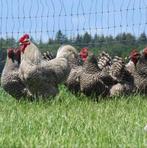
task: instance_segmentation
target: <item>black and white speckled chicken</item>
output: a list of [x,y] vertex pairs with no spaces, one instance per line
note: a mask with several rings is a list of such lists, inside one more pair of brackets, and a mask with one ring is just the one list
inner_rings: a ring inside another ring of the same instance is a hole
[[133,63],[134,63],[134,67],[135,67],[133,72],[132,73],[134,77],[135,89],[137,92],[141,92],[142,93],[147,94],[147,48],[143,49],[143,50],[141,54],[140,53],[136,51],[132,51],[130,55],[130,58]]
[[65,84],[68,88],[69,90],[75,93],[79,92],[80,90],[80,83],[79,79],[82,72],[82,68],[83,62],[80,56],[79,55],[78,53],[76,56],[69,59],[68,60],[69,65],[71,69],[71,70],[67,79],[65,83]]
[[116,82],[117,80],[117,83],[111,87],[110,92],[110,96],[113,96],[123,94],[128,94],[132,92],[133,91],[134,83],[134,79],[130,72],[129,72],[125,66],[125,64],[122,58],[117,56],[115,56],[112,63],[110,70],[110,75]]
[[108,87],[104,84],[101,78],[102,78],[101,71],[102,70],[98,67],[97,62],[97,60],[93,53],[89,52],[88,55],[88,56],[85,62],[84,61],[82,72],[80,78],[80,88],[82,92],[86,95],[88,95],[88,96],[93,94],[100,95],[104,96],[107,95],[108,91]]
[[103,51],[102,54],[101,52],[97,58],[97,64],[100,70],[101,70],[102,76],[103,74],[102,81],[109,87],[110,87],[116,83],[114,79],[109,75],[110,68],[112,64],[112,60],[111,56],[107,53]]
[[112,59],[110,55],[104,51],[102,53],[101,52],[97,58],[98,67],[102,70],[106,68],[106,67],[110,67],[112,63]]

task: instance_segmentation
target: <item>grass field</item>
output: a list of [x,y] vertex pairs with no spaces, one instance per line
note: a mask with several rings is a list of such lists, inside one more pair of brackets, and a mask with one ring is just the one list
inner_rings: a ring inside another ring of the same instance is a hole
[[0,88],[0,147],[4,148],[13,147],[38,147],[42,148],[49,147],[60,147],[58,148],[67,147],[73,147],[92,148],[99,147],[97,148],[119,147],[140,148],[147,147],[147,132],[145,132],[144,128],[147,123],[147,98],[138,95],[134,96],[102,99],[97,102],[91,100],[83,96],[74,96],[64,88],[61,88],[60,94],[57,97],[50,101],[36,101],[32,102],[26,101],[17,101],[5,93]]

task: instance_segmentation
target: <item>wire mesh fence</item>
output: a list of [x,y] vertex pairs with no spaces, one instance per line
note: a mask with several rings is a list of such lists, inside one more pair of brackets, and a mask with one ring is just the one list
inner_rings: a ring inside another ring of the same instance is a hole
[[47,43],[51,44],[62,43],[69,43],[81,46],[95,46],[102,47],[103,45],[107,48],[110,43],[123,42],[125,45],[125,42],[130,42],[131,38],[131,43],[136,41],[143,32],[145,36],[147,29],[147,0],[82,0],[31,0],[0,0],[0,30],[1,48],[6,48],[10,46],[16,46],[15,41],[17,41],[20,36],[25,33],[29,33],[35,42],[40,43]]
[[14,37],[16,40],[21,35],[26,32],[31,34],[34,39],[37,40],[48,41],[48,39],[55,39],[56,34],[60,29],[66,37],[74,39],[78,34],[83,34],[87,31],[90,35],[94,36],[95,34],[102,35],[102,34],[107,36],[110,35],[115,36],[119,33],[127,32],[131,33],[136,36],[143,32],[146,32],[147,20],[147,1],[143,0],[123,0],[119,1],[115,0],[84,0],[86,1],[80,0],[70,0],[72,1],[64,0],[18,0],[1,0],[0,3],[1,8],[0,13],[0,26],[1,30],[0,33],[0,37],[6,38],[10,37]]

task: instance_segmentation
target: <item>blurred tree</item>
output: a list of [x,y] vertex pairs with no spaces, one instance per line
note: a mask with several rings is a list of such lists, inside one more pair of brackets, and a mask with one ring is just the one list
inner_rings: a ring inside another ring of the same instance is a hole
[[92,40],[92,39],[91,35],[87,32],[85,32],[85,35],[84,33],[82,41],[85,45],[85,42],[87,44],[91,42]]
[[144,31],[143,34],[142,32],[138,39],[138,42],[141,44],[147,44],[147,37],[145,33]]
[[62,43],[67,43],[68,41],[67,37],[60,31],[62,30],[60,30],[56,33],[55,42],[57,43],[64,44]]

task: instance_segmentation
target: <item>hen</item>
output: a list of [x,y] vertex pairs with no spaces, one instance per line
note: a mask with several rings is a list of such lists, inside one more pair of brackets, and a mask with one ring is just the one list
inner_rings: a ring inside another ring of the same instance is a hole
[[[68,86],[67,87],[71,92],[75,93],[79,91],[80,91],[80,86],[79,77],[82,70],[82,67],[83,61],[79,54],[76,54],[75,57],[72,57],[68,59],[68,63],[70,67],[71,70],[67,79],[64,84],[66,85],[64,86]],[[46,53],[43,53],[43,58],[47,60],[51,60],[51,59],[55,58],[52,53],[47,51]]]
[[133,91],[134,83],[134,79],[130,72],[129,72],[125,66],[125,64],[122,58],[117,56],[115,56],[112,63],[110,70],[110,75],[116,82],[117,80],[117,83],[111,87],[110,92],[110,96],[113,96],[123,94],[129,94]]
[[116,82],[109,74],[110,68],[112,64],[112,60],[111,56],[107,53],[103,51],[102,54],[101,52],[97,58],[97,64],[100,70],[101,70],[102,76],[103,74],[102,81],[109,87],[110,87],[116,83]]
[[75,93],[80,91],[80,83],[79,79],[82,72],[82,63],[80,58],[79,55],[77,55],[73,58],[69,59],[68,63],[69,63],[71,70],[67,79],[65,83],[65,84],[68,88],[69,90]]
[[97,64],[97,60],[95,56],[94,56],[92,52],[91,54],[89,51],[88,56],[85,62],[84,61],[82,72],[80,76],[80,88],[81,90],[84,94],[90,96],[88,95],[96,94],[96,96],[101,95],[103,96],[107,94],[108,90],[108,88],[103,82],[101,78],[102,78],[101,71],[98,66]]
[[132,51],[130,55],[130,58],[133,63],[134,63],[134,71],[132,73],[134,77],[135,89],[137,92],[141,92],[142,93],[147,94],[147,48],[146,48],[142,51],[141,55],[140,53],[136,51]]
[[7,51],[7,58],[5,66],[2,73],[1,80],[1,85],[5,91],[15,98],[18,99],[22,98],[23,97],[31,97],[31,95],[27,88],[26,90],[26,88],[25,85],[24,85],[19,77],[19,72],[18,72],[20,61],[20,53],[19,49],[15,49],[9,48]]

